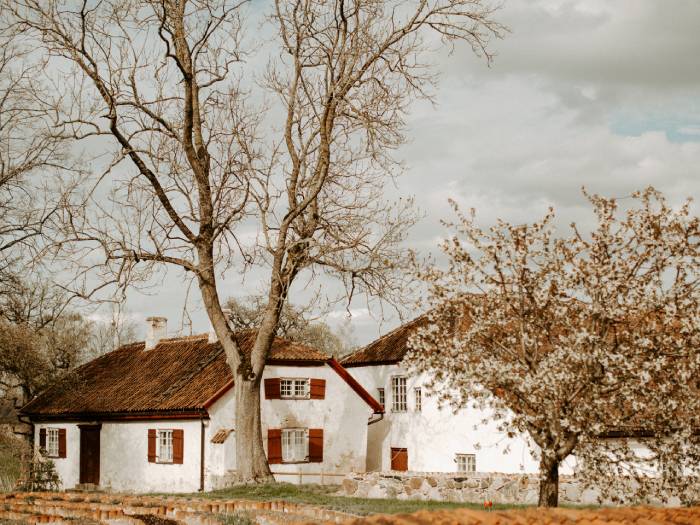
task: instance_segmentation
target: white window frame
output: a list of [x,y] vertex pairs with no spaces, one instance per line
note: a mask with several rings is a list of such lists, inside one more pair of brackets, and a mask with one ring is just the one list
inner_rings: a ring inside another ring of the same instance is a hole
[[472,473],[476,472],[476,454],[458,453],[455,456],[455,461],[457,464],[457,472],[464,473]]
[[51,427],[46,429],[46,455],[49,457],[59,457],[59,429]]
[[414,387],[413,392],[414,390],[414,407],[416,412],[421,412],[422,410],[422,391],[421,387]]
[[385,405],[385,388],[377,388],[378,394],[378,401],[384,409]]
[[173,429],[157,429],[156,443],[157,447],[156,451],[157,463],[174,463],[174,458]]
[[310,399],[310,378],[280,378],[280,399]]
[[290,428],[281,430],[281,441],[282,463],[297,463],[309,461],[309,437],[307,428]]
[[407,412],[407,380],[406,376],[391,376],[392,398],[392,412]]

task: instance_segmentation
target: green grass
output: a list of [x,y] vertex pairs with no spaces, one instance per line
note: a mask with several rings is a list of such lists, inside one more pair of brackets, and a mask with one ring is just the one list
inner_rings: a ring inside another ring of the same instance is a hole
[[[427,501],[363,498],[339,496],[333,494],[338,490],[338,486],[304,485],[295,485],[287,483],[273,483],[275,484],[243,485],[197,495],[214,499],[241,499],[265,501],[282,500],[289,502],[309,504],[329,509],[360,515],[366,515],[380,513],[410,513],[422,510],[455,509],[460,508],[483,509],[482,503],[459,503],[436,501]],[[524,505],[494,505],[494,509],[519,508],[527,507]]]

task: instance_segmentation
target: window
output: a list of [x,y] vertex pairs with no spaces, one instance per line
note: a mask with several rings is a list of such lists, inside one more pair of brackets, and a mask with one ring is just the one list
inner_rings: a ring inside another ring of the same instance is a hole
[[289,379],[281,379],[280,384],[280,397],[289,399],[290,398],[309,398],[309,378],[291,378]]
[[406,377],[402,376],[392,377],[392,411],[397,412],[404,412],[407,410]]
[[383,388],[378,388],[378,400],[383,409],[385,406],[385,389]]
[[59,457],[59,428],[48,428],[47,431],[46,452],[48,457]]
[[457,472],[476,472],[476,459],[475,454],[456,454]]
[[421,412],[422,410],[422,392],[420,387],[418,387],[414,388],[415,407],[415,411],[417,412]]
[[302,462],[308,460],[308,431],[305,429],[282,429],[281,435],[282,447],[282,462]]
[[158,462],[165,463],[173,463],[173,430],[158,430],[158,450],[157,454]]

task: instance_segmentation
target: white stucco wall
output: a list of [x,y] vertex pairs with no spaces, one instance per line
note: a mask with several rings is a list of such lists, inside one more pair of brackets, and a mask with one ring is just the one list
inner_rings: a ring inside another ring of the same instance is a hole
[[[153,420],[149,421],[103,422],[100,433],[100,486],[106,490],[148,492],[164,491],[169,492],[194,492],[199,489],[200,471],[200,421]],[[63,489],[72,489],[79,483],[80,463],[80,429],[77,423],[36,423],[35,442],[37,448],[39,443],[39,429],[44,428],[66,428],[66,458],[52,458],[61,479]],[[184,433],[184,451],[182,464],[149,463],[147,457],[148,437],[148,429],[182,429]]]
[[[312,483],[321,482],[321,471],[325,483],[339,482],[344,474],[365,470],[366,458],[367,422],[372,413],[370,408],[332,368],[325,365],[300,367],[280,366],[266,366],[262,380],[269,378],[314,378],[326,380],[325,398],[321,400],[266,400],[262,391],[262,429],[264,445],[267,449],[266,437],[268,428],[321,428],[324,432],[323,463],[274,464],[270,467],[278,481]],[[231,434],[223,445],[210,443],[211,438],[220,428],[233,428],[234,412],[233,390],[230,390],[209,408],[210,418],[207,441],[208,452],[206,456],[207,488],[218,486],[230,471],[235,468],[235,432]]]
[[[262,430],[266,449],[267,428],[321,428],[324,432],[323,463],[272,464],[276,479],[280,481],[311,483],[317,482],[338,483],[346,473],[365,471],[366,462],[368,421],[373,411],[331,367],[323,365],[310,367],[266,366],[264,377],[313,378],[326,379],[325,399],[320,400],[266,400],[262,392]],[[100,486],[107,490],[143,492],[195,492],[200,488],[201,420],[149,420],[145,421],[101,422],[100,443]],[[204,448],[205,490],[211,490],[227,482],[235,468],[235,431],[231,433],[223,444],[215,444],[210,441],[218,430],[234,428],[235,412],[234,392],[232,388],[209,408],[210,420],[205,420]],[[183,464],[149,463],[147,457],[148,429],[182,429],[184,433],[184,449]],[[38,447],[40,427],[66,428],[67,458],[54,460],[64,488],[74,488],[79,482],[80,448],[80,430],[76,423],[41,423],[36,425],[36,443]]]
[[[538,461],[533,458],[526,440],[522,437],[509,438],[503,433],[498,431],[494,422],[488,422],[488,412],[467,408],[454,413],[449,406],[439,408],[436,397],[429,397],[423,376],[412,377],[399,365],[378,365],[375,366],[351,367],[347,369],[373,396],[378,397],[378,388],[385,388],[386,415],[384,420],[369,427],[367,470],[390,470],[390,451],[392,447],[408,449],[408,467],[410,471],[427,472],[453,472],[457,470],[455,455],[459,453],[476,454],[476,471],[513,473],[522,472],[534,473],[538,471]],[[391,376],[402,375],[407,376],[407,411],[400,413],[392,412]],[[414,387],[422,387],[422,409],[420,413],[415,410]],[[569,460],[561,469],[562,474],[571,473],[573,464]]]
[[45,423],[35,425],[35,450],[39,450],[40,429],[45,428],[61,428],[66,429],[66,458],[50,458],[54,463],[57,472],[61,480],[61,489],[73,488],[79,481],[79,468],[80,432],[77,424],[69,423]]
[[[199,420],[185,421],[162,420],[158,421],[103,423],[101,433],[100,476],[100,485],[108,490],[148,492],[197,492],[200,484],[200,459],[201,425]],[[148,429],[182,429],[184,436],[183,464],[149,463],[147,457]]]

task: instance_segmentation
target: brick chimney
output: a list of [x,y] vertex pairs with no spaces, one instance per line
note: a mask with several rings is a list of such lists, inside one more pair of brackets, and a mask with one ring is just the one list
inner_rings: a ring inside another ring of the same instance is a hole
[[166,337],[167,333],[167,317],[149,317],[146,319],[147,327],[145,345],[145,350],[149,350],[156,346],[160,340]]

